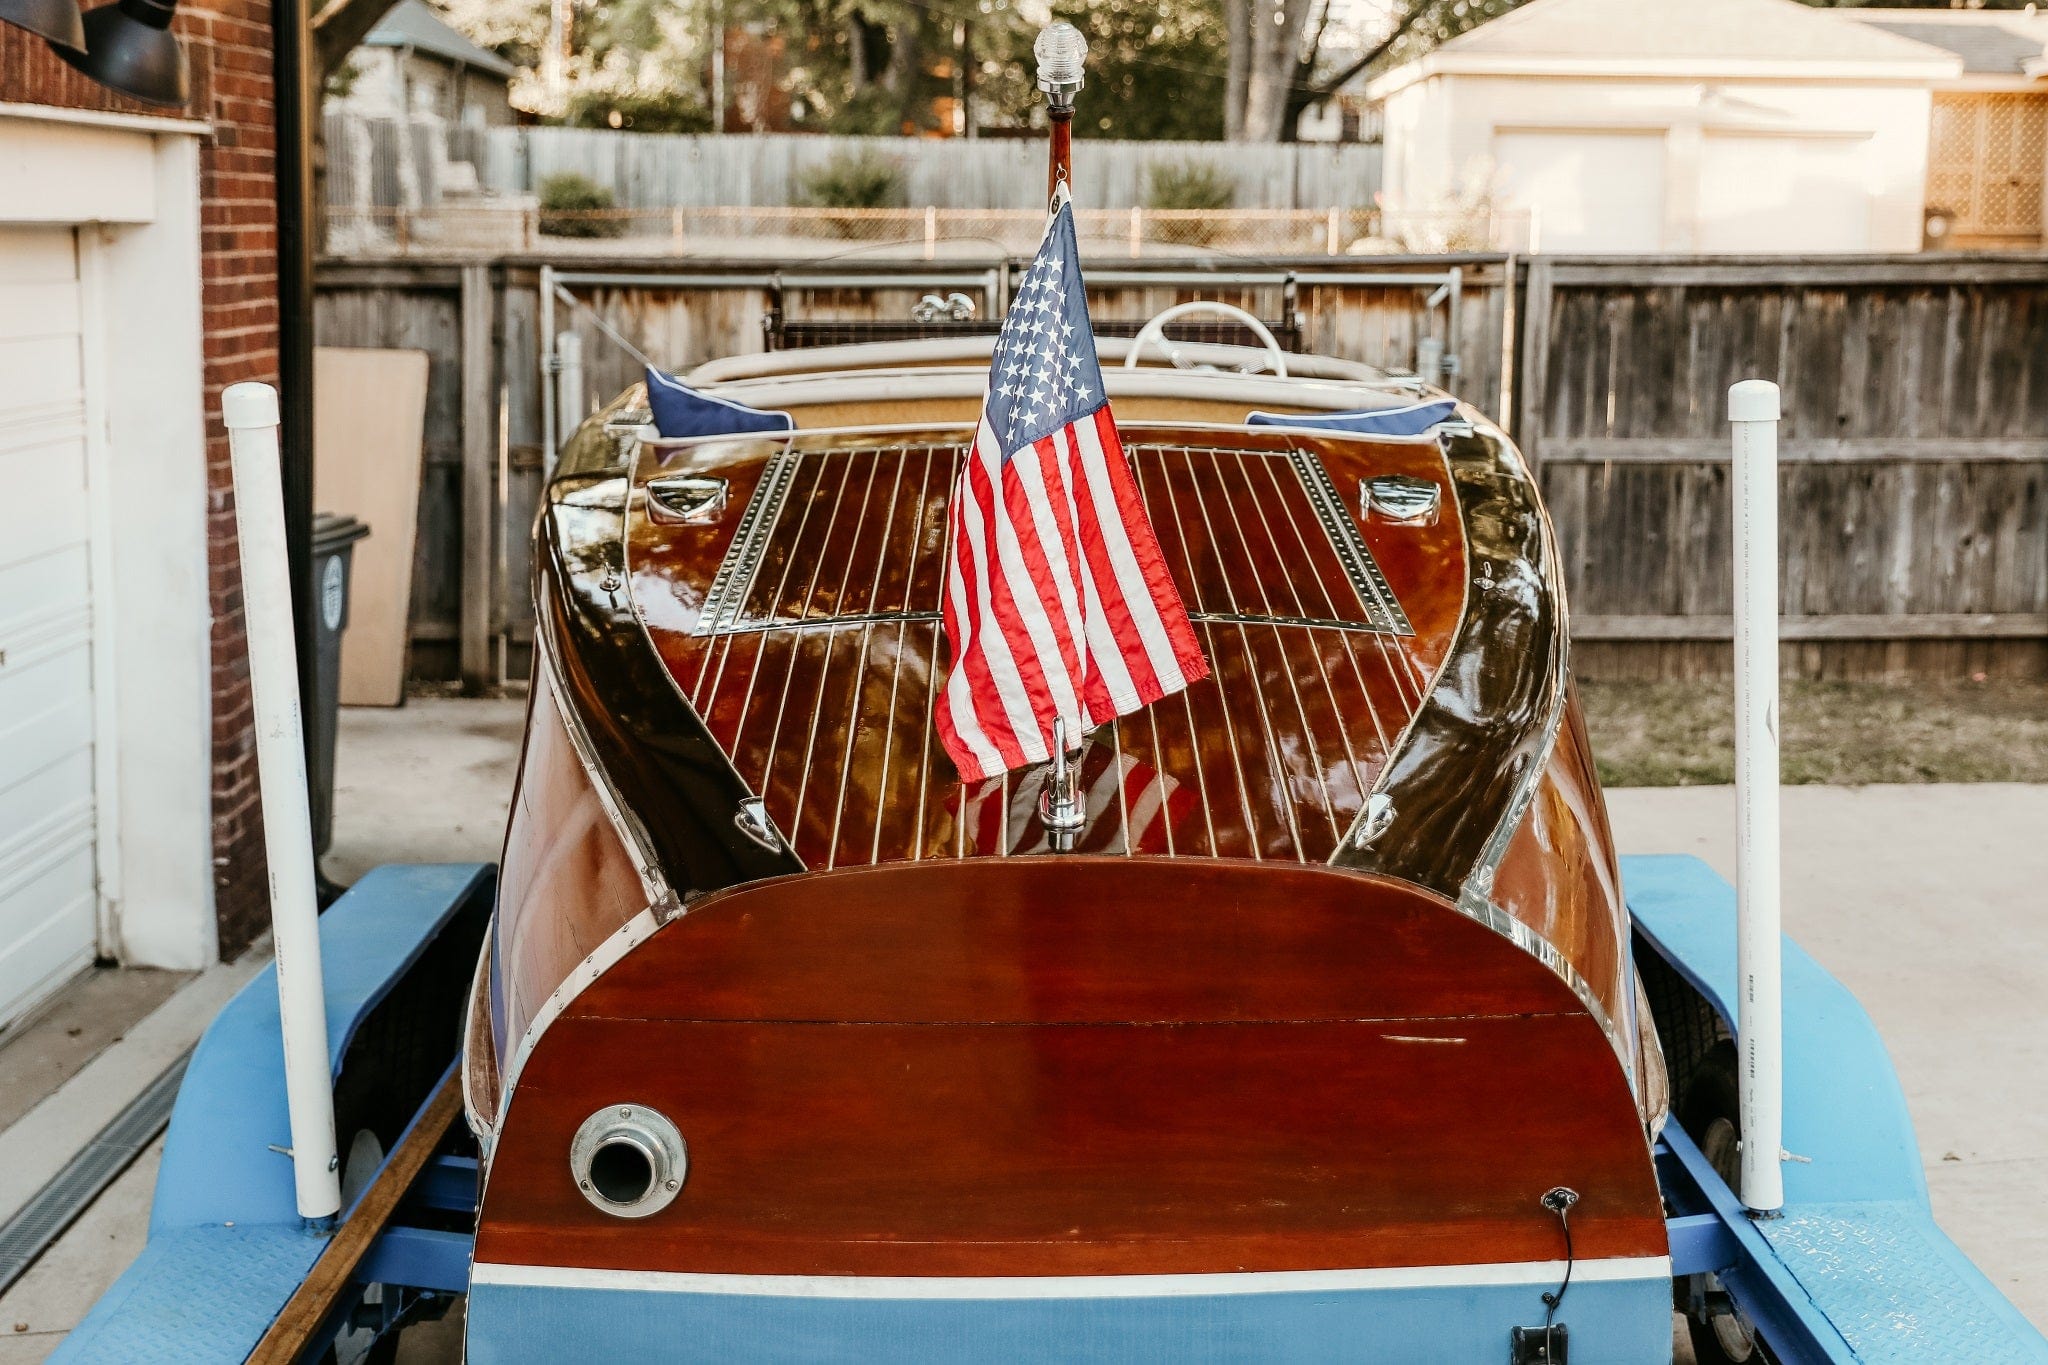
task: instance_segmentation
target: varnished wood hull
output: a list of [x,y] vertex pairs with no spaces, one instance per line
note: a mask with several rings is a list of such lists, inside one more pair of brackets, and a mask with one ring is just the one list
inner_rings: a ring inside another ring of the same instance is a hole
[[[1636,998],[1610,836],[1573,701],[1549,527],[1513,448],[1487,431],[1416,443],[1138,424],[1125,432],[1139,481],[1215,672],[1209,681],[1094,733],[1081,760],[1089,822],[1075,854],[1051,854],[1036,812],[1041,772],[964,786],[936,748],[930,712],[947,663],[935,617],[947,501],[965,433],[945,429],[665,446],[590,438],[567,462],[537,529],[538,692],[511,830],[493,966],[479,987],[492,1055],[470,1060],[472,1108],[489,1156],[479,1264],[654,1276],[959,1277],[1173,1276],[1548,1263],[1563,1250],[1558,1220],[1537,1198],[1557,1184],[1580,1191],[1573,1227],[1580,1258],[1649,1265],[1665,1253],[1645,1130],[1663,1103]],[[690,1172],[672,1204],[625,1223],[579,1193],[566,1158],[577,1125],[607,1105],[649,1105],[674,1118],[690,1143]],[[1439,514],[1404,524],[1367,514],[1362,481],[1390,474],[1436,489]],[[725,480],[726,507],[700,520],[664,514],[647,484],[681,472]],[[1390,797],[1392,818],[1362,835],[1368,795]]]
[[[507,1112],[482,1210],[479,1261],[750,1275],[1147,1275],[1555,1260],[1564,1250],[1558,1222],[1537,1198],[1557,1184],[1582,1192],[1572,1223],[1578,1256],[1591,1259],[1664,1255],[1664,1226],[1635,1104],[1602,1032],[1571,992],[1536,960],[1427,893],[1368,875],[1223,861],[1073,858],[904,864],[758,883],[698,902],[581,993],[538,1044]],[[687,1197],[627,1234],[578,1194],[562,1155],[585,1115],[623,1101],[654,1106],[674,1118],[691,1142]]]

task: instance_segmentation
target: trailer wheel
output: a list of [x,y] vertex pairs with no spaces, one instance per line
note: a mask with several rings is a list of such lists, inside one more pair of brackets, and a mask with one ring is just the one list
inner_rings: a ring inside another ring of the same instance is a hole
[[[1731,1040],[1716,1043],[1700,1061],[1677,1113],[1681,1128],[1692,1138],[1710,1165],[1734,1189],[1740,1172],[1739,1076],[1736,1050]],[[1729,1297],[1716,1274],[1693,1276],[1679,1286],[1679,1295],[1698,1365],[1776,1365],[1776,1359]]]

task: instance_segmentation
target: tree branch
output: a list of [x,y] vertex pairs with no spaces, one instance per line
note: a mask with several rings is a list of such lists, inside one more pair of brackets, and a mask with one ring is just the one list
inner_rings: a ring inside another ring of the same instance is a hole
[[[1305,106],[1326,99],[1389,52],[1415,25],[1432,6],[1429,0],[1421,0],[1402,11],[1393,28],[1375,45],[1339,71],[1319,82],[1306,80],[1302,84]],[[1313,63],[1313,51],[1309,59]]]
[[398,0],[328,0],[314,16],[312,22],[318,82],[324,84],[325,79],[339,69],[354,50],[396,4]]
[[1327,32],[1332,8],[1331,0],[1323,0],[1314,27],[1313,34],[1302,48],[1297,58],[1295,82],[1297,86],[1306,84],[1312,79],[1315,60]]

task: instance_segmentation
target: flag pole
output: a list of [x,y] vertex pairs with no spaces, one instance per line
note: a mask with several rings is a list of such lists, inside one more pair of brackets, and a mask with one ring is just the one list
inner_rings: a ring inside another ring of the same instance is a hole
[[1075,96],[1085,83],[1084,69],[1088,43],[1076,27],[1060,20],[1045,27],[1034,41],[1038,87],[1047,94],[1050,129],[1048,180],[1048,197],[1054,198],[1063,184],[1071,186],[1071,134]]

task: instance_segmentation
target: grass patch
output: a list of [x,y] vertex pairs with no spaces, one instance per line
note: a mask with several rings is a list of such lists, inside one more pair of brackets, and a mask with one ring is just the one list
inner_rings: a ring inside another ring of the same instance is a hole
[[[1783,687],[1783,778],[1789,784],[2048,782],[2048,682],[2015,682],[1895,684],[1787,681]],[[1724,678],[1692,682],[1580,683],[1580,691],[1602,782],[1608,786],[1675,786],[1723,784],[1733,781],[1732,683]]]

